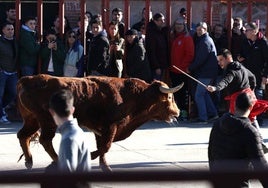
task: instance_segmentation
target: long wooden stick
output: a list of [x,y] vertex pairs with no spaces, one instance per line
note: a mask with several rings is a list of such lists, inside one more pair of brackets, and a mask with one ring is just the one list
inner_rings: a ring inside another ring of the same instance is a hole
[[206,85],[195,78],[183,71],[177,67],[173,65],[172,67],[179,71],[190,78],[198,83],[206,88],[207,88],[207,85]]

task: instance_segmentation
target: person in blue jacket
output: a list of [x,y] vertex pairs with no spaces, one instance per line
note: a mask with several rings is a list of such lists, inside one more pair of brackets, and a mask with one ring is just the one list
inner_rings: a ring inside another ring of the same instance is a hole
[[[212,39],[209,35],[207,29],[207,25],[204,21],[197,24],[196,32],[195,49],[195,53],[194,60],[189,67],[189,72],[200,81],[206,85],[210,84],[215,77],[216,79],[218,68],[217,53],[215,45]],[[198,118],[196,119],[196,123],[206,123],[211,120],[218,118],[217,110],[208,92],[204,86],[197,84],[195,92],[194,97],[198,112]]]

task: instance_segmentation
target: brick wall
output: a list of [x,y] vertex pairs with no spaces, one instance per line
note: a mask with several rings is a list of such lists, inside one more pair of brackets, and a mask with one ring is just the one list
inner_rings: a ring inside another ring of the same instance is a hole
[[65,1],[65,14],[68,19],[70,23],[72,28],[76,27],[77,25],[78,18],[80,15],[80,4],[78,0],[76,1],[72,0],[69,0]]

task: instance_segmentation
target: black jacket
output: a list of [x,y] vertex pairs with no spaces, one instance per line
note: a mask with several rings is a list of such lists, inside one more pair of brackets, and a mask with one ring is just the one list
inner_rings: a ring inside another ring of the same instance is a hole
[[[225,168],[230,170],[231,168],[242,170],[248,170],[249,163],[251,163],[255,169],[267,169],[267,162],[265,158],[264,153],[262,149],[262,139],[257,129],[253,126],[248,118],[242,117],[236,117],[231,114],[227,113],[222,116],[219,120],[215,122],[210,134],[209,144],[208,148],[208,152],[209,164],[210,170],[221,170]],[[267,186],[266,182],[261,182],[265,187]]]
[[0,71],[12,72],[16,72],[18,67],[17,63],[18,51],[18,45],[15,39],[11,40],[5,39],[4,36],[1,36],[0,39]]
[[268,69],[267,65],[268,61],[268,45],[267,40],[262,34],[258,34],[258,36],[259,36],[255,42],[253,42],[249,40],[244,40],[241,51],[240,55],[246,59],[242,62],[244,66],[252,72],[256,77],[257,88],[259,89],[261,85],[262,77],[267,77],[268,75]]
[[166,27],[159,29],[153,20],[148,23],[146,31],[146,36],[145,41],[146,47],[146,51],[150,65],[153,70],[161,68],[161,69],[165,69],[169,67],[169,50],[168,37],[169,29]]
[[151,81],[151,72],[148,60],[146,56],[145,49],[143,45],[143,42],[137,38],[136,38],[133,43],[134,44],[127,44],[126,46],[126,50],[125,54],[126,58],[125,57],[126,71],[128,76],[141,79],[146,81],[149,82]]
[[216,86],[216,90],[219,91],[225,88],[227,88],[227,92],[229,95],[242,90],[248,88],[254,89],[256,85],[256,80],[254,74],[251,72],[238,62],[235,61],[235,62],[230,63],[226,68],[224,72],[223,78]]
[[103,75],[110,75],[109,64],[110,55],[109,50],[109,40],[108,40],[106,31],[101,31],[97,36],[93,37],[91,41],[90,42],[88,56],[87,70],[87,74],[90,74],[91,71],[96,71]]

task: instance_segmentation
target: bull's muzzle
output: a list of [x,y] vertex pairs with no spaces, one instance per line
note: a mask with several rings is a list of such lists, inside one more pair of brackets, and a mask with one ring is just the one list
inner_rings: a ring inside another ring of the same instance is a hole
[[174,93],[178,91],[183,87],[184,83],[185,82],[182,83],[179,85],[175,87],[171,88],[166,87],[162,86],[159,86],[160,93],[161,92],[166,94],[170,93]]

